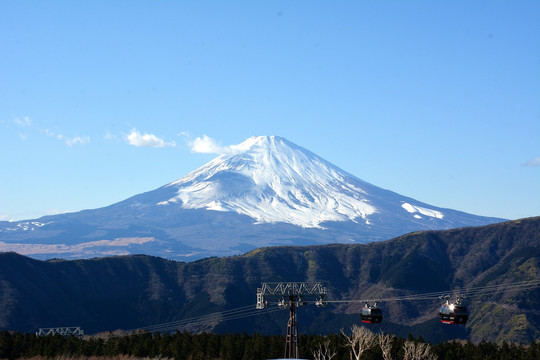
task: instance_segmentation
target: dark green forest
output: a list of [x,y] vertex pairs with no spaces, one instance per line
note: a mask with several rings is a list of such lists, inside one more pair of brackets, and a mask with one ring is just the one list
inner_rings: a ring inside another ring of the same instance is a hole
[[[117,358],[121,355],[133,358],[149,358],[199,360],[247,360],[270,359],[283,357],[285,337],[280,335],[265,336],[258,334],[235,333],[231,334],[199,333],[177,332],[173,334],[147,333],[149,332],[126,335],[116,335],[112,333],[82,338],[73,336],[65,337],[59,335],[39,336],[34,334],[3,331],[0,335],[0,359],[11,359],[70,358],[77,359],[94,357],[105,358]],[[432,345],[429,358],[443,360],[449,359],[522,360],[540,360],[540,341],[534,341],[529,344],[515,344],[503,342],[499,344],[482,341],[478,343],[452,340]],[[301,335],[299,338],[301,357],[307,359],[314,359],[316,351],[324,344],[328,344],[328,348],[334,356],[332,360],[350,360],[350,351],[344,334],[331,334],[326,336],[318,335]],[[402,359],[406,357],[404,348],[406,344],[420,345],[425,343],[423,339],[410,336],[406,339],[391,337],[391,359]],[[361,355],[361,359],[372,360],[384,359],[381,347],[375,343]]]

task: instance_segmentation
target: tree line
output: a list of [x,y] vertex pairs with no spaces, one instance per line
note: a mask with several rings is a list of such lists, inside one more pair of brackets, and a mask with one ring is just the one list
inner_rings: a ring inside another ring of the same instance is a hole
[[[144,332],[126,335],[118,335],[111,333],[103,336],[65,337],[58,335],[41,336],[25,333],[2,331],[0,335],[0,359],[28,359],[51,358],[78,359],[86,358],[107,359],[144,358],[190,360],[244,360],[273,359],[283,357],[285,344],[285,337],[281,335],[239,334],[226,334],[177,332],[173,334],[165,334]],[[448,360],[453,359],[492,360],[540,360],[540,341],[534,341],[530,344],[492,343],[483,341],[477,344],[467,341],[448,341],[432,345],[423,341],[423,339],[410,336],[406,339],[386,334],[375,334],[363,327],[354,326],[347,332],[343,331],[339,334],[322,335],[304,334],[299,336],[301,358],[320,360],[401,360],[430,359]]]

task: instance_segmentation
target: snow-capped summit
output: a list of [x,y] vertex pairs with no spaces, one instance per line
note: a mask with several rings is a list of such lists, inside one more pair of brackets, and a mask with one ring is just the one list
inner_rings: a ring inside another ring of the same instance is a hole
[[359,187],[359,182],[340,169],[307,150],[296,145],[283,138],[274,136],[260,136],[250,138],[238,145],[231,147],[230,153],[224,154],[195,171],[167,186],[178,187],[178,194],[174,197],[158,204],[162,205],[178,203],[187,209],[202,208],[221,211],[234,211],[251,217],[260,223],[284,222],[304,227],[321,227],[321,223],[328,221],[359,220],[369,224],[368,216],[378,211],[366,196],[365,191]]
[[251,137],[240,144],[228,147],[222,155],[176,181],[103,208],[44,217],[40,219],[15,222],[0,222],[0,251],[13,251],[43,259],[58,257],[76,258],[141,253],[174,259],[193,260],[208,256],[223,256],[234,255],[264,246],[285,245],[309,245],[342,242],[364,243],[389,239],[412,231],[445,229],[489,224],[503,220],[469,214],[454,210],[439,208],[370,184],[342,170],[309,151],[282,138],[274,136]]
[[204,209],[220,211],[230,211],[249,216],[258,223],[287,223],[306,228],[324,228],[324,222],[336,222],[351,221],[368,228],[381,221],[408,221],[423,223],[425,227],[432,229],[451,227],[455,219],[445,219],[445,210],[440,209],[374,186],[346,172],[311,152],[281,137],[273,136],[260,136],[250,138],[238,145],[231,146],[226,153],[218,157],[207,164],[167,186],[176,189],[175,196],[159,202],[159,205],[167,205],[178,204],[185,209]]

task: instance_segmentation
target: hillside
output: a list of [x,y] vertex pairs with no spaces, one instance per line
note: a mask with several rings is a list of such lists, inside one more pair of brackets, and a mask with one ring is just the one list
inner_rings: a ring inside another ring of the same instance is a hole
[[[38,261],[13,253],[0,253],[0,328],[34,332],[38,327],[67,326],[82,326],[87,333],[120,329],[132,329],[199,316],[210,313],[255,305],[256,290],[262,282],[279,281],[322,281],[328,289],[328,300],[388,298],[398,295],[427,293],[514,283],[540,279],[540,217],[476,227],[441,231],[417,232],[379,243],[347,245],[339,244],[299,247],[275,247],[258,249],[243,255],[224,258],[209,258],[187,263],[140,255],[65,261],[61,260]],[[433,340],[457,337],[494,341],[529,341],[540,337],[540,288],[527,291],[511,291],[507,286],[506,290],[465,299],[470,312],[470,320],[466,327],[443,326],[435,319],[440,300],[385,302],[381,306],[386,313],[382,328],[405,336],[409,333]],[[336,332],[359,321],[360,303],[333,304],[322,309],[308,306],[299,310],[300,332]],[[187,328],[193,330],[277,333],[285,332],[287,310],[269,314]]]

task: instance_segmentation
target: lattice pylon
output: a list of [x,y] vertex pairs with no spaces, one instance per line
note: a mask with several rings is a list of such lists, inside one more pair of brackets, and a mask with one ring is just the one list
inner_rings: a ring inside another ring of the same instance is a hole
[[285,349],[285,358],[295,359],[299,358],[298,330],[297,326],[296,315],[296,303],[297,299],[295,295],[291,295],[289,298],[289,318],[287,328],[286,342]]

